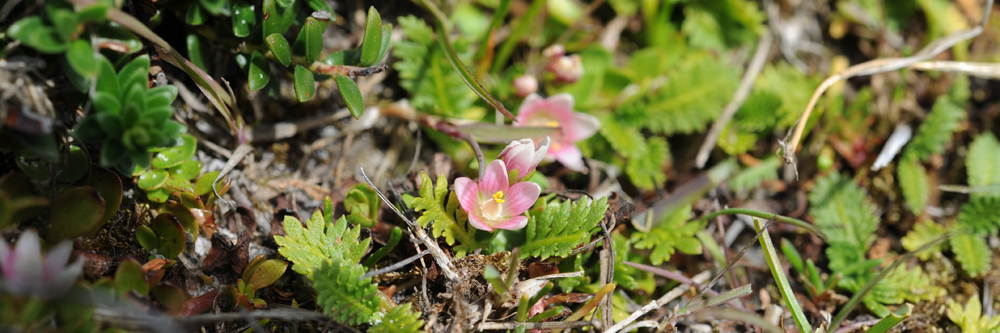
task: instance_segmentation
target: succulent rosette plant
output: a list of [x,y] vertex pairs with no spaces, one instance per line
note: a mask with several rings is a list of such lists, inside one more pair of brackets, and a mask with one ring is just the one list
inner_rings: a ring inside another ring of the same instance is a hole
[[33,229],[23,232],[16,244],[8,244],[5,239],[0,238],[0,270],[2,270],[2,280],[0,280],[0,288],[9,293],[18,296],[27,296],[50,299],[67,292],[73,285],[81,273],[83,262],[79,260],[67,265],[73,247],[69,241],[64,241],[55,246],[43,258],[39,237]]
[[560,132],[551,138],[551,144],[546,153],[570,169],[581,171],[585,169],[581,152],[575,143],[593,136],[600,128],[600,121],[595,117],[588,114],[573,111],[574,100],[571,94],[563,93],[544,98],[536,94],[529,95],[520,106],[516,119],[516,126],[536,126],[559,127]]
[[491,232],[497,229],[515,230],[523,228],[528,223],[528,217],[521,215],[533,205],[540,195],[541,189],[538,184],[531,182],[520,182],[510,185],[506,166],[503,160],[495,160],[488,164],[482,177],[478,183],[467,177],[461,177],[455,180],[455,190],[461,206],[469,215],[469,221],[475,228]]

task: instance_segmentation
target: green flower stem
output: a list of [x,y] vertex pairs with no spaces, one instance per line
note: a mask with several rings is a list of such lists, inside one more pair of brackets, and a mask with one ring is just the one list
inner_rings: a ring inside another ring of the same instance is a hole
[[866,333],[883,333],[887,332],[895,326],[907,318],[912,314],[913,304],[906,303],[895,312],[884,318],[868,330]]
[[812,333],[813,330],[805,316],[785,275],[780,261],[777,256],[777,250],[772,243],[769,234],[766,230],[760,230],[763,225],[760,220],[754,219],[754,225],[757,232],[760,232],[759,240],[769,267],[775,280],[781,294],[787,305],[800,332],[805,333]]
[[773,219],[778,222],[791,224],[797,226],[817,235],[825,240],[826,238],[825,234],[816,226],[808,222],[798,219],[766,212],[743,208],[728,208],[705,215],[695,221],[699,221],[708,220],[721,215],[741,214],[769,220]]
[[369,269],[373,267],[378,261],[384,257],[394,249],[397,245],[401,238],[402,231],[399,227],[395,227],[392,231],[390,238],[386,245],[381,248],[364,261],[364,266]]

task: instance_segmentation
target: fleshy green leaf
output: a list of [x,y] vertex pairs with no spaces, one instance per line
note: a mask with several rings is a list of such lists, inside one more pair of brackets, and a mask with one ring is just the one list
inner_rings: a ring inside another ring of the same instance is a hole
[[275,33],[266,37],[265,41],[268,48],[279,62],[284,66],[289,66],[291,63],[291,48],[287,40],[279,33]]
[[282,222],[286,232],[286,236],[275,236],[275,241],[279,246],[279,252],[293,263],[292,270],[311,278],[314,271],[319,268],[322,262],[326,262],[334,258],[349,265],[356,266],[367,249],[371,241],[370,238],[363,240],[359,240],[361,227],[350,228],[348,223],[343,216],[331,225],[327,224],[322,212],[316,210],[304,228],[299,220],[289,216]]
[[353,80],[343,75],[336,75],[335,77],[340,93],[352,115],[356,119],[363,115],[364,110],[364,106],[361,94],[359,88]]
[[69,46],[59,35],[55,29],[44,24],[40,16],[29,16],[14,23],[8,28],[7,33],[9,36],[20,41],[24,44],[44,53],[54,54],[63,52]]
[[370,278],[361,279],[365,273],[365,267],[350,261],[342,261],[338,256],[327,260],[323,260],[311,276],[314,282],[313,286],[317,293],[316,304],[322,306],[325,313],[340,322],[347,323],[352,325],[369,324],[382,316],[379,310],[380,299],[378,295],[377,285],[372,283]]
[[82,38],[71,43],[66,55],[68,61],[76,72],[83,76],[91,78],[95,76],[100,69],[99,54],[95,53],[88,40]]
[[149,170],[141,174],[137,182],[137,186],[147,191],[154,190],[159,188],[165,184],[169,176],[167,170]]
[[456,246],[456,239],[460,244],[452,249],[456,252],[456,257],[461,257],[479,247],[475,237],[475,230],[468,222],[468,214],[460,208],[458,200],[454,192],[449,194],[447,179],[443,174],[438,176],[436,185],[425,172],[421,176],[420,196],[412,199],[411,204],[416,212],[423,212],[416,222],[423,228],[434,222],[432,233],[434,237],[444,236],[447,244]]
[[232,26],[234,35],[238,37],[246,37],[250,35],[252,29],[256,23],[255,6],[244,0],[236,0],[233,4]]
[[229,0],[199,0],[199,2],[207,11],[213,15],[229,15]]
[[381,18],[377,10],[373,6],[369,8],[366,26],[361,47],[361,66],[371,66],[381,61],[378,57],[381,52],[383,35]]
[[312,72],[300,65],[296,65],[294,72],[294,89],[299,102],[305,102],[311,99],[315,94],[315,78]]
[[178,144],[177,146],[164,149],[154,149],[159,152],[152,162],[152,165],[157,168],[167,168],[174,167],[193,157],[197,147],[197,141],[192,135],[181,135],[178,140]]
[[73,188],[65,191],[54,201],[52,207],[58,207],[58,209],[53,209],[51,215],[51,225],[48,232],[47,240],[54,242],[64,239],[72,239],[85,233],[100,223],[105,211],[105,202],[98,191],[92,187],[87,186]]
[[185,22],[189,25],[195,26],[203,24],[208,17],[208,13],[196,2],[191,2],[185,14]]
[[544,209],[539,213],[535,213],[530,216],[526,228],[526,241],[520,248],[521,258],[537,257],[544,259],[553,256],[568,256],[575,247],[589,240],[592,233],[603,218],[609,206],[605,196],[593,202],[588,196],[574,202],[554,200],[546,204]]
[[275,0],[263,0],[263,36],[266,37],[275,34],[282,34],[287,31],[294,21],[296,10],[295,12],[294,0],[290,1],[292,5],[279,7]]
[[250,90],[253,91],[259,90],[265,87],[269,81],[270,75],[270,66],[266,58],[257,51],[254,51],[250,60],[248,72],[248,85]]
[[198,67],[206,71],[210,72],[209,64],[208,60],[210,56],[208,52],[206,43],[196,34],[189,34],[186,38],[186,44],[190,61]]
[[637,232],[632,234],[631,239],[636,249],[652,249],[649,259],[653,265],[658,265],[670,259],[675,250],[688,254],[702,254],[702,245],[694,235],[705,227],[705,223],[687,223],[691,216],[691,205],[686,205],[665,216],[661,222],[648,232]]
[[306,63],[310,64],[319,59],[323,48],[323,34],[329,24],[328,20],[321,20],[316,18],[315,15],[307,18],[303,27],[299,33],[294,44],[296,53],[300,53],[305,57]]

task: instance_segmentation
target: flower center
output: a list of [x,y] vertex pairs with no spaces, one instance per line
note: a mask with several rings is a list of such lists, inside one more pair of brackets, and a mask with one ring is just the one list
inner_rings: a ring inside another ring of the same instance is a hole
[[502,191],[497,191],[493,196],[493,200],[497,203],[504,203],[505,200],[503,198],[504,195]]
[[562,146],[559,142],[552,142],[550,147],[549,151],[553,151],[553,152],[561,150]]
[[553,121],[551,120],[547,122],[544,124],[548,127],[559,127],[559,123],[557,121]]

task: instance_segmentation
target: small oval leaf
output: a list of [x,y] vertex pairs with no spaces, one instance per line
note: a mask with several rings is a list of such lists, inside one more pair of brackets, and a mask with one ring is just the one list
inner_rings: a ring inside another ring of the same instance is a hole
[[84,186],[70,189],[65,191],[54,201],[50,219],[51,223],[47,239],[52,242],[64,239],[70,239],[80,236],[94,228],[103,218],[105,207],[105,201],[94,187]]
[[98,230],[109,221],[113,217],[120,207],[123,196],[123,189],[121,180],[117,175],[112,172],[102,168],[94,168],[92,171],[89,184],[97,190],[105,201],[105,210],[101,220],[92,232]]
[[172,215],[168,213],[162,213],[153,220],[150,226],[151,230],[155,233],[159,241],[157,249],[159,254],[171,259],[176,258],[184,249],[186,238],[182,224]]
[[[194,194],[198,195],[202,195],[207,194],[212,191],[212,184],[221,171],[213,171],[205,174],[198,179],[194,186]],[[224,183],[223,181],[219,183]]]
[[275,33],[268,36],[265,41],[269,49],[278,61],[285,66],[289,66],[291,62],[291,49],[287,40],[279,33]]
[[[278,7],[276,0],[263,0],[263,36],[266,37],[276,33],[282,34],[288,30],[295,18],[295,6],[291,5]],[[295,0],[291,0],[291,4],[294,4]]]
[[204,23],[208,15],[202,7],[196,2],[191,2],[189,7],[185,14],[185,22],[190,25],[200,25]]
[[368,12],[368,17],[362,44],[361,47],[361,66],[371,66],[375,64],[380,60],[378,57],[381,50],[383,33],[381,19],[376,9],[372,5]]
[[238,37],[245,37],[249,36],[253,27],[256,23],[256,16],[254,11],[255,7],[246,1],[242,0],[238,0],[233,3],[232,27],[234,35]]
[[201,171],[202,163],[198,161],[192,160],[187,160],[180,165],[169,169],[170,177],[174,177],[182,179],[191,180],[198,176]]
[[207,72],[211,72],[211,70],[208,66],[207,60],[209,57],[206,43],[196,34],[189,34],[186,38],[186,44],[190,61],[198,67]]
[[78,180],[86,174],[90,169],[90,163],[87,154],[78,146],[70,146],[69,155],[63,157],[56,170],[56,180],[65,183],[72,183]]
[[384,24],[382,28],[382,42],[379,53],[377,57],[376,63],[384,59],[388,52],[391,44],[391,38],[393,26],[390,24]]
[[73,42],[67,51],[66,56],[69,63],[76,72],[85,77],[92,78],[97,74],[100,68],[99,55],[95,53],[89,41],[85,38],[80,38]]
[[259,90],[265,87],[269,81],[270,75],[270,67],[268,61],[263,55],[256,51],[254,51],[249,62],[248,77],[248,85],[250,90],[253,91]]
[[304,102],[309,100],[314,96],[315,90],[315,79],[312,72],[300,65],[296,65],[294,72],[294,88],[299,102]]
[[178,145],[176,146],[164,149],[154,149],[151,151],[160,151],[154,159],[153,158],[152,164],[154,167],[164,169],[174,167],[193,157],[197,146],[197,140],[192,136],[188,134],[179,136],[178,141]]
[[148,191],[154,190],[159,188],[164,185],[169,177],[169,173],[165,170],[155,169],[157,170],[148,170],[140,175],[137,184],[141,189]]
[[288,263],[279,259],[271,259],[263,262],[256,266],[252,274],[247,282],[248,287],[257,290],[269,286],[275,282],[284,274],[287,269]]
[[340,93],[352,115],[357,120],[364,112],[364,106],[362,97],[359,89],[355,82],[346,76],[340,75],[336,75],[335,79],[337,83]]
[[27,17],[16,22],[9,27],[7,31],[8,35],[37,50],[43,53],[55,54],[63,52],[69,46],[61,38],[55,29],[44,24],[41,17],[36,15]]
[[133,259],[129,258],[121,262],[115,274],[114,282],[116,291],[119,297],[124,297],[128,292],[133,291],[140,295],[147,295],[149,292],[149,286],[145,278],[141,265]]

